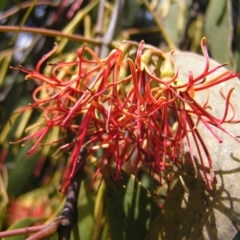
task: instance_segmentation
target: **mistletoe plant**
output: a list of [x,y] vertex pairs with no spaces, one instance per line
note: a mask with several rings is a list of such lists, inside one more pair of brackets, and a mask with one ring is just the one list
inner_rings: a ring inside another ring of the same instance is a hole
[[[142,169],[150,174],[155,182],[171,186],[172,181],[178,177],[178,170],[184,171],[184,163],[190,160],[196,177],[199,171],[196,167],[200,165],[206,183],[207,189],[211,190],[216,181],[212,164],[211,156],[198,128],[200,122],[208,129],[209,133],[221,143],[221,139],[213,129],[217,128],[238,141],[237,137],[223,127],[222,123],[236,123],[240,121],[235,119],[234,108],[230,101],[233,88],[228,92],[227,96],[221,94],[225,101],[225,110],[220,118],[215,117],[208,111],[210,104],[207,97],[204,104],[200,104],[196,99],[197,94],[240,75],[227,70],[223,72],[217,73],[225,64],[210,68],[209,58],[206,46],[206,41],[204,37],[201,42],[202,51],[205,58],[205,66],[200,75],[196,76],[189,70],[188,79],[179,79],[178,72],[182,70],[176,68],[173,58],[174,51],[165,53],[158,49],[143,42],[139,43],[127,41],[116,47],[105,59],[101,59],[86,45],[78,49],[76,61],[66,62],[48,63],[52,72],[48,75],[41,73],[42,64],[57,50],[57,45],[41,59],[33,71],[21,66],[12,69],[21,71],[26,74],[25,80],[34,80],[40,83],[33,93],[33,102],[19,110],[18,114],[36,109],[42,113],[42,121],[29,127],[27,135],[15,143],[33,144],[27,154],[38,151],[44,145],[58,146],[52,157],[58,158],[63,151],[70,154],[68,166],[65,173],[60,191],[66,193],[78,172],[82,173],[87,160],[93,164],[95,172],[92,178],[91,189],[98,176],[102,182],[105,175],[117,181],[121,178],[122,171],[138,176],[138,170]],[[53,141],[49,142],[44,141],[51,133],[57,138]],[[229,108],[233,113],[229,119]],[[59,218],[54,222],[60,224]],[[186,158],[186,152],[191,153]],[[193,152],[193,145],[197,151]],[[52,228],[56,230],[54,223]],[[49,231],[44,230],[49,235]],[[214,77],[210,76],[214,73]]]
[[[145,44],[143,41],[139,44],[127,41],[117,47],[104,59],[99,59],[89,47],[85,46],[79,49],[76,61],[68,62],[48,63],[53,68],[51,73],[48,77],[40,72],[41,65],[57,48],[57,46],[40,60],[34,71],[26,69],[22,66],[13,69],[27,73],[26,80],[33,79],[40,81],[40,85],[33,93],[33,103],[17,112],[21,113],[34,107],[42,112],[44,123],[37,123],[32,126],[29,134],[17,142],[35,142],[28,152],[29,155],[43,144],[60,145],[53,156],[57,156],[60,152],[65,151],[70,153],[69,165],[66,171],[60,191],[65,192],[77,171],[84,166],[86,159],[96,156],[96,170],[92,180],[92,184],[99,175],[103,176],[108,172],[116,180],[120,179],[122,169],[137,176],[138,168],[145,168],[162,186],[163,182],[170,185],[177,169],[182,169],[185,161],[191,161],[196,176],[198,172],[197,165],[201,165],[207,187],[210,190],[215,182],[215,178],[210,154],[198,128],[200,121],[218,141],[222,142],[212,127],[219,129],[238,141],[237,137],[223,127],[222,123],[238,123],[233,114],[231,118],[227,118],[229,109],[235,112],[230,100],[233,89],[228,92],[227,96],[223,96],[225,100],[225,110],[220,118],[214,116],[207,110],[210,106],[208,100],[202,105],[195,99],[195,95],[225,81],[228,81],[239,75],[227,70],[211,79],[211,74],[217,72],[223,65],[210,69],[209,64],[209,58],[206,47],[206,38],[200,42],[205,59],[205,67],[200,75],[196,76],[189,70],[188,79],[179,79],[178,72],[182,70],[176,68],[172,56],[175,52],[164,53],[158,49]],[[54,142],[44,142],[44,138],[51,133],[56,127],[59,135]],[[79,154],[85,149],[85,158],[79,161]],[[196,145],[197,153],[192,152],[192,144]],[[190,152],[190,159],[185,159],[185,152]],[[196,164],[195,154],[196,154],[200,164]],[[207,160],[208,166],[204,165],[204,156]],[[59,78],[59,73],[63,73],[63,77]],[[192,135],[193,142],[189,141]]]

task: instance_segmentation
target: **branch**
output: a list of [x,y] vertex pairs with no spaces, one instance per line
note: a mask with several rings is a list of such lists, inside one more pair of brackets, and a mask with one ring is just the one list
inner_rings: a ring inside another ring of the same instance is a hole
[[121,15],[123,7],[125,0],[117,0],[114,9],[112,13],[111,19],[110,19],[108,28],[102,39],[102,44],[100,54],[100,58],[105,58],[109,53],[109,46],[112,41],[114,37],[116,32],[117,24],[119,24],[119,22]]
[[28,27],[23,27],[19,28],[18,26],[2,26],[1,24],[0,28],[0,32],[25,32],[39,34],[47,36],[67,38],[71,40],[82,42],[99,45],[100,43],[101,45],[101,40],[99,40],[91,38],[87,38],[81,35],[77,34],[67,34],[63,33],[60,31],[42,28]]
[[21,235],[26,235],[28,234],[37,232],[42,230],[46,228],[48,226],[46,225],[41,225],[37,226],[29,227],[19,229],[9,230],[1,232],[0,233],[0,239],[10,237]]
[[63,220],[63,216],[62,218],[61,216],[56,218],[45,227],[35,234],[26,239],[27,240],[40,240],[46,238],[44,237],[49,237],[55,234],[57,230],[59,225],[60,225],[62,220]]
[[[81,169],[77,172],[68,188],[66,198],[66,202],[64,207],[60,215],[62,218],[61,224],[59,226],[58,230],[58,234],[59,240],[66,240],[70,239],[70,236],[72,229],[77,222],[78,218],[78,211],[77,206],[78,198],[82,177],[84,166],[84,164],[82,164]],[[77,230],[78,228],[74,229]]]
[[[27,8],[31,7],[33,3],[32,1],[27,1],[29,2],[22,2],[24,3],[19,2],[16,6],[14,6],[8,10],[2,13],[0,17],[0,21],[11,16],[24,9]],[[44,5],[52,6],[53,7],[57,7],[58,3],[54,1],[50,0],[40,0],[35,3],[35,6]]]

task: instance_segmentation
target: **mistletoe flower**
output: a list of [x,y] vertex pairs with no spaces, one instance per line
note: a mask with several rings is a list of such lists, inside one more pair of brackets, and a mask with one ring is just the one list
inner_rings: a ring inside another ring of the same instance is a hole
[[[31,71],[20,66],[18,70],[27,73],[26,80],[37,79],[42,83],[33,93],[34,102],[29,106],[38,109],[42,112],[44,124],[38,124],[39,129],[19,141],[36,140],[29,153],[33,152],[56,127],[59,134],[58,140],[48,144],[60,144],[57,152],[64,151],[70,152],[69,164],[64,177],[61,191],[65,192],[69,184],[76,173],[86,161],[79,158],[80,152],[84,150],[87,158],[94,156],[98,159],[93,179],[93,183],[101,171],[103,175],[108,169],[115,179],[120,179],[122,169],[136,175],[139,168],[148,169],[150,174],[161,184],[165,183],[170,184],[177,170],[183,168],[186,152],[190,152],[190,159],[197,175],[198,171],[194,156],[198,158],[208,189],[215,181],[211,157],[198,128],[199,123],[203,124],[220,143],[222,142],[212,127],[219,129],[237,140],[237,138],[223,127],[222,123],[237,123],[234,117],[227,119],[229,107],[234,111],[230,99],[233,89],[224,98],[226,103],[222,118],[215,118],[209,111],[208,99],[204,104],[200,104],[196,99],[197,94],[221,83],[232,79],[238,75],[226,70],[211,79],[211,73],[216,73],[221,66],[210,69],[205,37],[201,43],[203,53],[205,57],[205,67],[199,76],[194,76],[189,69],[188,79],[180,79],[178,73],[182,69],[177,69],[172,56],[174,52],[164,53],[151,46],[145,45],[143,41],[139,44],[131,42],[126,42],[115,48],[106,59],[99,59],[91,49],[86,46],[79,49],[76,61],[51,64],[52,70],[50,77],[39,72],[41,64],[55,51],[56,47],[39,62],[35,70]],[[208,166],[205,166],[204,157],[208,162]],[[197,152],[192,151],[194,144]]]

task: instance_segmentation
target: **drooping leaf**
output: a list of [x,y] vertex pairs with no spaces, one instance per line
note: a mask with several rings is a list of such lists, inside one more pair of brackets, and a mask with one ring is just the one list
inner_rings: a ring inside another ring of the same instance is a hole
[[232,240],[240,240],[240,231],[238,231],[238,232],[234,237]]
[[91,239],[91,237],[94,231],[95,226],[93,214],[94,208],[94,193],[90,191],[90,179],[86,180],[83,180],[81,185],[79,198],[78,215],[79,219],[78,220],[78,226],[80,230],[80,234],[81,240],[86,240]]
[[229,5],[231,1],[225,0],[213,0],[209,2],[206,14],[205,21],[205,25],[206,37],[207,37],[212,58],[219,62],[223,63],[228,62],[230,63],[229,68],[233,67],[233,61],[231,49],[232,31],[231,13]]
[[144,237],[147,233],[151,222],[157,215],[160,209],[152,198],[137,180],[132,176],[130,176],[123,172],[122,175],[122,179],[118,182],[108,181],[106,192],[107,196],[106,195],[107,213],[110,227],[111,237],[112,240],[129,240],[133,239],[138,240],[144,239]]
[[[179,23],[179,17],[181,17],[182,12],[181,14],[180,8],[178,4],[171,4],[169,7],[167,14],[167,16],[162,19],[163,24],[167,32],[172,40],[176,46],[179,44],[180,38],[179,31],[178,27],[180,27],[175,23]],[[165,3],[168,2],[170,1],[165,1]],[[184,25],[184,22],[183,23]]]
[[35,155],[28,156],[27,153],[30,147],[29,146],[25,146],[21,148],[20,147],[18,154],[14,156],[12,163],[12,169],[9,174],[8,193],[10,196],[12,195],[16,197],[25,192],[31,186],[34,175],[34,170],[39,159],[39,155],[35,154]]

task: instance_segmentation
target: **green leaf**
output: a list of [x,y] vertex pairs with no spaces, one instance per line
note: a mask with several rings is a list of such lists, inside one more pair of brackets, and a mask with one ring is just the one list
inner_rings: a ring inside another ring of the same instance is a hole
[[189,11],[186,11],[190,8],[191,4],[191,0],[185,0],[178,4],[175,4],[178,2],[174,2],[166,0],[164,1],[160,1],[161,3],[159,11],[161,12],[161,20],[164,26],[166,31],[169,35],[171,39],[174,43],[177,47],[178,46],[181,40],[185,27],[186,29],[187,20],[189,16]]
[[[240,72],[240,31],[238,31],[240,30],[236,31],[236,36],[234,38],[234,47],[233,51],[235,63],[235,67],[234,71],[239,72]],[[238,29],[240,29],[240,25],[239,24]]]
[[229,66],[230,69],[233,66],[233,61],[232,54],[230,49],[232,36],[232,28],[230,18],[231,20],[231,14],[229,5],[229,1],[225,0],[213,0],[209,2],[209,4],[205,19],[205,27],[206,35],[209,45],[212,58],[221,63],[229,62],[232,66]]
[[130,1],[125,1],[124,3],[122,15],[122,18],[125,26],[130,27],[133,25],[136,18],[137,13],[140,7],[139,1],[137,0],[132,0]]
[[19,150],[18,154],[14,155],[14,157],[12,163],[13,167],[9,174],[8,192],[11,197],[12,195],[16,197],[27,191],[34,183],[32,180],[34,179],[34,170],[39,159],[39,154],[29,155],[28,157],[27,152],[31,146],[23,146],[25,147],[20,147]]
[[240,240],[240,231],[238,231],[238,232],[234,237],[232,240]]
[[157,215],[160,209],[156,203],[153,199],[136,179],[132,176],[127,175],[126,173],[122,172],[122,180],[115,182],[109,179],[106,182],[106,205],[108,218],[110,227],[111,237],[112,240],[137,240],[143,239],[147,232],[152,221]]
[[0,3],[0,8],[2,8],[6,6],[7,1],[5,0],[1,0]]
[[169,7],[169,11],[166,17],[162,21],[165,28],[171,39],[177,47],[178,43],[179,45],[180,38],[178,28],[178,23],[177,25],[179,19],[180,13],[179,5],[175,4],[174,4]]
[[80,230],[80,234],[81,240],[87,240],[91,239],[95,226],[93,215],[94,205],[94,196],[93,192],[90,191],[90,187],[91,179],[87,179],[89,180],[83,180],[81,185],[79,198],[78,211],[78,215],[79,217],[78,222],[78,226]]

